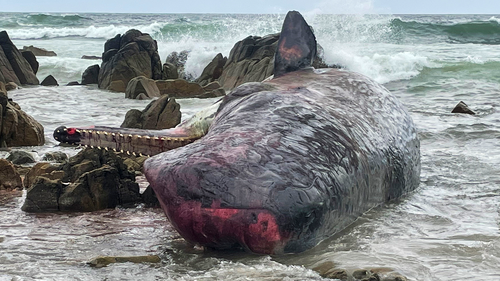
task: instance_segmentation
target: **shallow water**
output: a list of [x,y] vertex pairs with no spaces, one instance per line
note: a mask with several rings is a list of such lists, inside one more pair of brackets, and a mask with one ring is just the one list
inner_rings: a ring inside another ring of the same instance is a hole
[[[413,280],[431,281],[462,280],[500,280],[500,104],[499,45],[475,43],[482,33],[462,36],[460,40],[470,39],[468,43],[460,44],[449,39],[456,35],[443,30],[448,25],[471,27],[475,21],[491,22],[490,30],[496,30],[499,16],[462,16],[352,17],[340,16],[335,20],[309,17],[328,61],[338,63],[369,76],[382,83],[404,103],[417,125],[421,142],[422,163],[421,184],[416,191],[402,199],[371,211],[344,232],[331,238],[305,253],[274,257],[225,252],[206,252],[185,242],[172,228],[160,209],[116,209],[90,213],[62,214],[27,214],[20,210],[24,198],[21,193],[0,193],[0,280],[136,280],[140,278],[146,280],[321,280],[318,274],[309,269],[322,262],[331,261],[341,268],[390,267]],[[9,92],[9,96],[45,127],[46,145],[21,149],[33,152],[38,160],[47,152],[57,150],[74,156],[78,149],[58,146],[51,136],[56,126],[120,125],[127,111],[132,108],[143,109],[149,101],[124,100],[123,94],[111,93],[89,86],[27,87]],[[279,28],[280,17],[260,17],[269,24],[240,30],[221,43],[201,36],[203,30],[214,33],[205,25],[187,15],[172,25],[183,28],[176,31],[155,31],[159,23],[141,21],[134,26],[132,18],[125,20],[128,28],[146,26],[172,42],[158,37],[163,59],[168,51],[194,46],[188,67],[195,73],[220,50],[227,52],[236,40],[261,29],[263,36]],[[34,44],[61,52],[58,58],[41,58],[41,79],[48,73],[57,72],[61,83],[77,80],[86,66],[97,62],[77,59],[83,54],[98,55],[105,39],[98,36],[23,38],[23,34],[35,34],[32,26],[25,30],[18,26],[11,31],[20,35],[14,40],[18,46]],[[143,255],[158,254],[163,262],[159,264],[114,264],[102,269],[90,268],[85,262],[98,255]],[[184,119],[216,100],[179,100]],[[224,22],[219,15],[210,27],[218,32],[237,26],[246,21],[231,16]],[[474,116],[449,113],[461,99],[479,114]],[[107,36],[107,27],[96,24],[95,28]],[[123,29],[111,14],[114,30]],[[81,20],[87,31],[92,30],[87,20]],[[53,32],[71,32],[51,26]],[[0,157],[6,157],[8,153],[0,151]]]

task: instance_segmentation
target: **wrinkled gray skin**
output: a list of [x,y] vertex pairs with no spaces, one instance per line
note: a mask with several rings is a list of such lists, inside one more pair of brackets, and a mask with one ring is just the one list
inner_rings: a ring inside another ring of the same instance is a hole
[[[289,73],[264,83],[249,83],[236,88],[224,99],[207,134],[193,143],[155,156],[146,161],[144,167],[145,173],[171,222],[187,240],[213,248],[230,248],[236,244],[250,251],[265,254],[278,254],[303,251],[314,246],[322,240],[342,230],[366,211],[391,199],[397,198],[417,187],[419,183],[420,165],[419,141],[412,119],[395,97],[379,84],[359,74],[335,69],[319,70],[309,68]],[[249,238],[240,233],[249,231],[259,213],[270,213],[278,226],[279,233],[264,233],[262,237],[274,237],[261,243],[262,238],[252,240],[258,233]],[[254,210],[252,222],[236,216],[230,217],[224,210]],[[229,220],[234,220],[229,229],[221,227],[221,212]],[[206,217],[216,209],[220,209],[217,218]],[[212,233],[214,228],[219,229],[217,233]]]

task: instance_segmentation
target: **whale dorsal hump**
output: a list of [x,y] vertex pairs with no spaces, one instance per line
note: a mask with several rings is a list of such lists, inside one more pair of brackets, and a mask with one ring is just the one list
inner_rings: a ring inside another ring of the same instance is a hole
[[295,71],[303,68],[311,66],[317,50],[317,45],[315,36],[311,28],[307,23],[299,12],[295,11],[288,12],[284,21],[275,56],[274,67],[274,77],[278,77],[289,72]]

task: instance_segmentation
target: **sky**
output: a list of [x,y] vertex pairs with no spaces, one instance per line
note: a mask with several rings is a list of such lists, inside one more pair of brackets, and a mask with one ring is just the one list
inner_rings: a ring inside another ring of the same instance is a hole
[[254,0],[250,1],[222,0],[190,0],[186,1],[158,0],[139,1],[135,0],[87,0],[83,1],[61,0],[44,1],[36,0],[26,0],[18,1],[0,0],[1,12],[70,12],[77,13],[90,12],[133,13],[272,13],[285,13],[290,10],[297,10],[304,13],[351,14],[383,13],[388,14],[500,14],[500,0]]

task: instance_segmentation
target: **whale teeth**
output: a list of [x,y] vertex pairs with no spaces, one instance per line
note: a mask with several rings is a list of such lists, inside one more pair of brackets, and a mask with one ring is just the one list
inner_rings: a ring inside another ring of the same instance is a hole
[[138,155],[142,157],[144,155],[142,153],[138,153],[140,154]]
[[126,155],[130,155],[130,151],[125,152],[128,154]]
[[154,137],[154,140],[160,140],[160,138],[158,137]]
[[116,136],[116,134],[114,133],[110,134],[113,136]]
[[113,151],[116,152],[118,150],[115,148],[113,148]]
[[78,129],[77,130],[76,128],[76,132],[79,133],[82,131]]
[[121,137],[125,136],[124,135],[120,133],[119,136]]
[[136,156],[136,153],[134,152],[131,153],[133,154],[131,155]]
[[161,140],[164,141],[167,139],[164,137],[162,137]]
[[108,147],[103,148],[107,151],[108,151]]
[[144,137],[149,140],[150,139],[152,138],[149,136]]
[[127,136],[130,138],[134,137],[130,134]]
[[109,134],[107,132],[103,132],[105,133],[103,134],[107,136]]
[[120,153],[124,153],[124,150],[120,150]]
[[67,128],[64,128],[64,132],[68,131],[67,130]]

